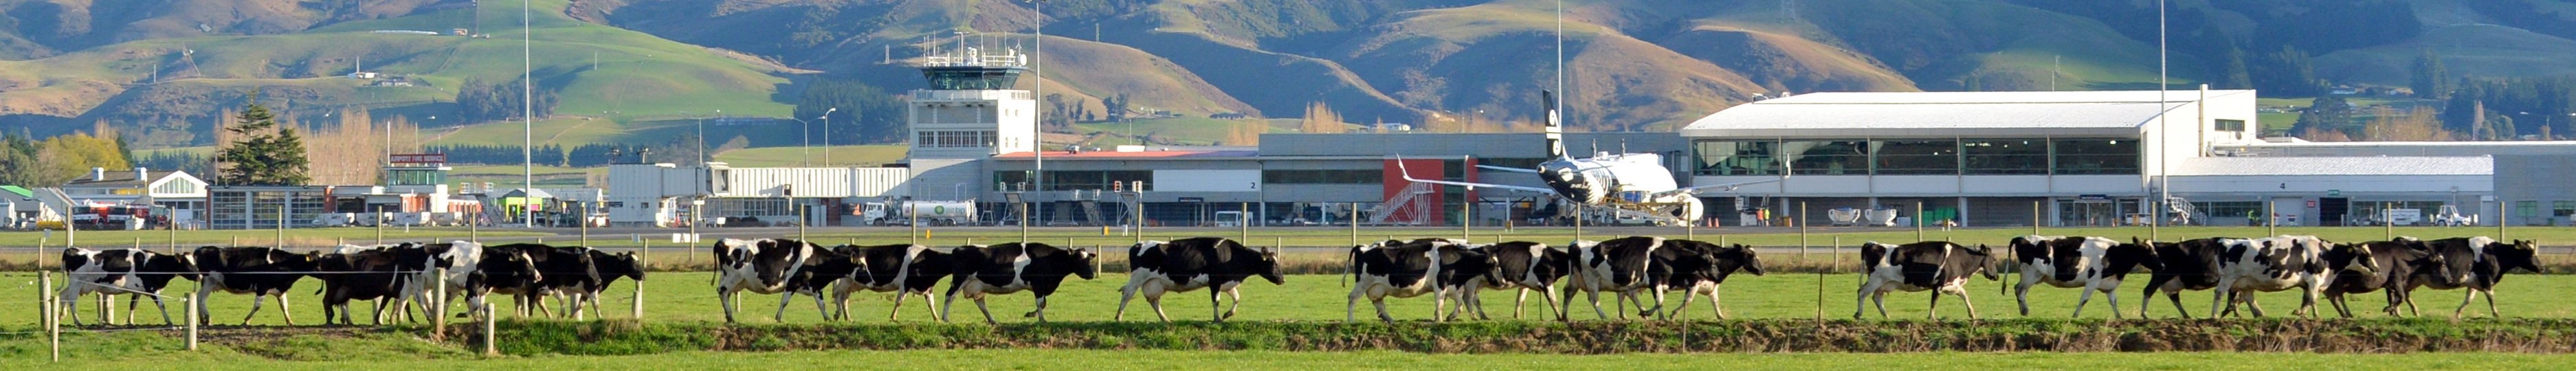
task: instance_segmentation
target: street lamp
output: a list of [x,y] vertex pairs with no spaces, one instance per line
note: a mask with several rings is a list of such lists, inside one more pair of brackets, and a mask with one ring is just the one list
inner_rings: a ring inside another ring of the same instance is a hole
[[823,165],[827,167],[831,166],[831,152],[832,143],[830,143],[830,114],[838,110],[836,108],[830,108],[819,117],[823,122],[823,134],[824,138],[823,157]]
[[812,123],[792,116],[788,118],[801,123],[803,128],[800,130],[801,150],[802,155],[799,164],[810,164],[811,158],[811,142],[810,137]]

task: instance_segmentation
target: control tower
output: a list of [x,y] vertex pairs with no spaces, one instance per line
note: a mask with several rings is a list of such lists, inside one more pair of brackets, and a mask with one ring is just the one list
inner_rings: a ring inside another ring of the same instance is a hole
[[911,197],[924,200],[963,200],[977,197],[992,180],[992,171],[984,160],[997,155],[1034,151],[1037,147],[1036,131],[1038,106],[1030,91],[1014,89],[1029,58],[1013,49],[992,54],[980,48],[959,48],[953,53],[925,57],[920,68],[929,86],[909,92],[908,115],[911,145],[907,156],[912,173]]

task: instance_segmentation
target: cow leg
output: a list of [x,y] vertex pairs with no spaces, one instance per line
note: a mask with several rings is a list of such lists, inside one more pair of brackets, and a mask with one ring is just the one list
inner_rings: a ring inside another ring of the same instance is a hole
[[735,303],[732,299],[734,295],[733,291],[722,288],[717,288],[719,301],[724,310],[727,323],[732,323],[736,322],[735,317],[736,308]]
[[[2034,285],[2034,280],[2038,279],[2038,276],[2024,275],[2022,282],[2015,284],[2014,289],[2021,315],[2028,316],[2030,311],[2027,298],[2027,294]],[[2078,312],[2080,316],[2081,305],[2079,304]]]
[[[2094,291],[2088,287],[2080,292],[2078,304],[2072,316],[2080,319],[2083,311],[2089,304],[2090,297],[2094,295]],[[2024,313],[2027,314],[2026,300],[2024,306]],[[2116,304],[2113,305],[2116,309]],[[2114,310],[2115,314],[2118,312]]]
[[1168,316],[1160,304],[1161,292],[1157,291],[1143,294],[1150,307],[1155,313],[1161,322],[1169,323],[1170,321]]
[[244,326],[247,326],[261,308],[263,302],[265,298],[265,293],[254,293],[253,305],[243,320]]
[[[2237,294],[2241,299],[2246,307],[2247,311],[2251,312],[2254,317],[2259,318],[2266,316],[2255,297],[2257,293],[2253,292],[2243,292]],[[2294,310],[2294,316],[2296,311]]]
[[1931,293],[1929,305],[1927,308],[1927,318],[1930,319],[1937,320],[1937,307],[1938,299],[1948,290],[1937,290]]
[[1963,288],[1952,293],[1959,296],[1962,306],[1966,309],[1971,320],[1975,320],[1979,318],[1979,316],[1970,299],[1966,290]]
[[[2116,280],[2110,285],[2101,290],[2106,299],[2106,309],[2112,311],[2115,319],[2121,319],[2125,316],[2118,310],[2119,306],[2115,290],[2117,289]],[[2079,306],[2079,312],[2083,307]]]
[[2340,316],[2347,319],[2353,317],[2348,308],[2348,304],[2344,293],[2338,292],[2332,292],[2325,296],[2327,303],[2337,310]]
[[[1596,312],[1596,316],[1601,320],[1607,320],[1611,318],[1604,312],[1599,304],[1599,290],[1595,289],[1587,289],[1586,292],[1588,300]],[[1624,312],[1624,307],[1620,309]],[[1617,300],[1614,296],[1614,302]],[[1570,294],[1568,299],[1570,302]]]
[[1871,299],[1878,312],[1882,315],[1882,319],[1889,317],[1884,307],[1883,300],[1886,293],[1882,292],[1871,294]]
[[[58,322],[61,317],[70,317],[74,322],[75,326],[83,326],[82,315],[78,313],[78,303],[85,294],[76,292],[74,288],[66,287],[63,291],[67,293],[57,297],[58,306],[62,307],[59,312],[55,313],[57,318],[53,319]],[[73,281],[69,286],[75,286],[79,284],[78,281]],[[2464,309],[2466,304],[2464,301],[2463,307]]]
[[1370,299],[1377,310],[1378,315],[1383,322],[1390,324],[1394,322],[1392,317],[1386,310],[1383,297],[1372,297]]
[[987,306],[986,300],[983,297],[979,296],[973,299],[977,307],[982,313],[987,320],[988,325],[998,325],[998,321],[992,317]]
[[1727,319],[1723,309],[1720,297],[1722,290],[1716,289],[1712,289],[1709,293],[1711,300],[1711,305],[1715,318],[1721,320]]
[[[827,318],[834,321],[841,321],[850,320],[847,316],[848,303],[854,291],[838,291],[834,293],[833,303],[833,309]],[[896,304],[898,308],[904,293],[898,292]]]
[[[817,292],[813,295],[813,299],[819,314],[828,321],[833,320],[833,313],[827,308],[825,295],[821,292]],[[580,320],[577,313],[576,320]]]
[[[939,321],[943,322],[947,321],[945,310],[933,311],[934,307],[938,307],[941,300],[933,296],[925,289],[918,294],[925,297],[924,302],[925,312],[933,314]],[[899,313],[899,309],[895,310]]]
[[1441,312],[1445,309],[1448,303],[1448,295],[1438,287],[1439,283],[1435,281],[1430,283],[1435,286],[1433,294],[1435,305],[1432,315],[1435,322],[1445,322],[1445,319],[1440,317]]
[[1679,317],[1688,307],[1690,305],[1697,294],[1693,292],[1686,290],[1682,301],[1673,309],[1674,317]]
[[[2227,315],[2226,313],[2231,312],[2233,307],[2232,299],[2229,295],[2232,287],[2230,282],[2223,280],[2213,289],[2213,296],[2210,314],[2211,312],[2214,318],[2223,317]],[[2232,309],[2223,313],[2222,309]],[[2223,303],[2226,307],[2222,307]]]
[[1236,314],[1242,301],[1240,292],[1239,288],[1229,288],[1227,291],[1228,296],[1233,300],[1232,304],[1227,308],[1223,317],[1229,319]]
[[1123,321],[1125,311],[1128,305],[1136,295],[1137,285],[1141,279],[1131,279],[1131,282],[1126,286],[1120,288],[1121,295],[1118,306],[1113,315],[1113,321]]
[[1034,307],[1031,312],[1024,314],[1024,318],[1034,318],[1037,322],[1042,323],[1046,322],[1044,311],[1050,295],[1037,295],[1034,301]]
[[2399,309],[2399,304],[2404,302],[2406,293],[2401,290],[2402,285],[2392,285],[2384,289],[2384,295],[2387,304],[2383,308],[2383,313],[2391,317],[2401,317],[2403,316]]
[[1855,310],[1852,318],[1856,320],[1862,318],[1868,306],[1866,305],[1872,293],[1876,288],[1874,283],[1870,282],[1865,282],[1861,287],[1856,294],[1855,305]]
[[795,291],[789,291],[781,293],[781,300],[772,320],[783,323],[783,315],[786,307],[796,295]]
[[1225,312],[1221,298],[1225,290],[1220,290],[1212,285],[1208,289],[1210,295],[1212,322],[1221,322],[1225,319],[1230,316],[1231,312]]
[[[2142,299],[2140,311],[2141,319],[2148,319],[2148,312],[2151,308],[2152,304],[2152,300],[2157,289],[2162,283],[2161,276],[2156,279],[2151,279],[2149,283],[2143,289],[2141,295]],[[2116,312],[2116,305],[2114,309]]]
[[165,326],[174,324],[164,303],[163,298],[156,293],[152,293],[152,299],[165,321]]
[[[2171,302],[2176,308],[2181,318],[2188,319],[2193,318],[2188,314],[2187,310],[2180,301],[2179,294],[2180,290],[2173,290],[2165,293]],[[2148,295],[2148,303],[2151,303],[2152,295]],[[2146,317],[2142,310],[2142,318]]]
[[2501,318],[2500,313],[2497,309],[2494,299],[2494,294],[2490,291],[2486,293],[2486,301],[2489,306],[2491,318]]
[[2478,290],[2472,287],[2462,289],[2466,294],[2459,306],[2455,308],[2454,317],[2456,319],[2462,317],[2465,310],[2468,306],[2476,300]]
[[1543,303],[1549,307],[1551,313],[1555,314],[1561,319],[1565,317],[1565,308],[1558,306],[1557,295],[1555,291],[1549,290],[1548,286],[1533,290],[1542,294]]
[[1356,322],[1356,303],[1363,294],[1363,290],[1365,290],[1365,286],[1355,287],[1348,297],[1346,303],[1346,317],[1345,322]]

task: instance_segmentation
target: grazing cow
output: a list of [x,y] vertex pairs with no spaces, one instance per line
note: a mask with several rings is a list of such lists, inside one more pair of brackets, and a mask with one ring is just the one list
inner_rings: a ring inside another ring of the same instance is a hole
[[383,248],[344,248],[337,252],[321,256],[316,262],[317,272],[311,276],[324,284],[321,290],[326,323],[355,324],[350,315],[349,302],[353,300],[375,300],[372,323],[382,325],[388,301],[399,298],[405,279],[417,277],[403,273],[420,271],[429,261],[425,250],[395,247]]
[[[812,244],[801,241],[781,239],[768,239],[750,240],[724,239],[717,242],[712,250],[720,272],[717,285],[717,294],[725,309],[728,322],[733,322],[737,306],[735,298],[738,292],[747,291],[763,294],[776,294],[785,293],[794,288],[792,280],[806,266],[808,259],[825,250]],[[783,313],[776,319],[783,319]]]
[[1088,280],[1095,279],[1097,254],[1089,249],[1066,249],[1035,242],[1020,242],[989,246],[962,246],[951,251],[955,268],[940,316],[944,322],[948,317],[948,311],[961,293],[974,302],[990,324],[999,324],[991,315],[984,299],[988,295],[1030,291],[1035,297],[1034,309],[1023,316],[1045,322],[1044,310],[1051,296],[1069,274]]
[[895,299],[890,308],[889,320],[899,320],[900,309],[906,296],[915,295],[924,297],[925,310],[937,315],[937,298],[930,293],[940,279],[950,277],[957,266],[950,254],[918,245],[907,244],[863,247],[855,246],[842,246],[834,249],[844,254],[856,256],[861,264],[861,270],[853,272],[842,286],[835,291],[836,305],[831,317],[840,320],[848,320],[848,302],[851,294],[862,291],[895,293]]
[[2078,306],[2073,315],[2079,317],[2093,294],[2098,291],[2105,295],[2116,319],[2121,317],[2115,291],[2126,276],[2142,266],[2154,270],[2163,270],[2163,262],[2153,248],[2133,238],[2132,243],[2122,244],[2110,239],[2097,237],[2059,237],[2026,236],[2013,238],[2009,243],[2023,268],[2022,281],[2014,287],[2021,314],[2027,316],[2029,312],[2027,296],[2030,289],[2041,284],[2062,288],[2082,288]]
[[1672,271],[1666,280],[1665,289],[1677,288],[1686,290],[1683,302],[1670,313],[1676,316],[1688,307],[1695,296],[1705,295],[1711,298],[1712,309],[1717,319],[1726,319],[1719,295],[1719,289],[1728,276],[1739,270],[1758,276],[1765,274],[1760,265],[1757,252],[1753,248],[1744,245],[1720,246],[1702,241],[1686,240],[1667,240],[1665,249],[1678,250],[1690,250],[1692,254],[1672,254],[1665,262],[1659,263]]
[[2344,319],[2353,317],[2344,296],[2348,294],[2366,293],[2385,289],[2388,304],[2382,311],[2391,316],[2399,316],[2398,305],[2407,301],[2406,289],[2419,274],[2431,277],[2449,277],[2442,255],[2436,254],[2421,240],[2401,236],[2397,240],[2360,243],[2360,248],[2369,251],[2369,255],[2379,269],[2367,274],[2350,271],[2334,272],[2323,294]]
[[1356,301],[1365,298],[1373,302],[1382,321],[1392,323],[1394,318],[1385,310],[1384,299],[1388,297],[1407,298],[1430,294],[1436,302],[1432,317],[1434,321],[1442,321],[1449,290],[1463,290],[1470,282],[1491,274],[1496,263],[1492,256],[1448,240],[1424,239],[1411,242],[1389,241],[1371,245],[1354,246],[1349,253],[1352,264],[1347,271],[1353,278],[1352,290],[1346,308],[1346,321],[1356,321]]
[[[62,262],[69,281],[57,296],[67,313],[77,313],[77,299],[89,293],[98,293],[103,299],[113,295],[130,294],[127,323],[131,324],[133,320],[132,312],[141,297],[150,296],[161,311],[166,324],[172,323],[160,293],[173,278],[184,277],[195,281],[194,268],[185,257],[160,254],[140,249],[113,249],[98,251],[76,248],[66,248],[62,254]],[[79,315],[72,315],[75,325],[80,324]],[[113,308],[101,308],[103,315]],[[110,318],[101,318],[103,325]]]
[[2204,238],[2172,243],[2155,242],[2156,255],[2162,262],[2162,267],[2154,270],[2142,293],[2140,316],[2145,319],[2155,292],[2162,291],[2184,319],[2191,317],[2178,296],[2184,290],[2210,290],[2218,285],[2216,265],[2220,255],[2227,247],[2248,240],[2227,238]]
[[486,316],[495,315],[496,304],[489,302],[489,297],[494,294],[511,295],[519,306],[515,308],[521,316],[530,315],[533,308],[529,305],[540,292],[540,284],[544,281],[545,273],[540,267],[538,260],[552,252],[541,245],[523,244],[487,246],[468,279],[465,291],[471,310]]
[[315,270],[319,253],[293,253],[280,249],[261,247],[222,247],[206,246],[193,251],[191,259],[196,263],[203,276],[196,300],[201,317],[210,317],[205,305],[206,299],[215,291],[254,295],[253,305],[243,321],[246,326],[260,308],[261,300],[270,295],[276,295],[281,315],[289,326],[293,324],[287,293],[296,282]]
[[2369,250],[2346,245],[2337,245],[2312,236],[2278,236],[2248,241],[2236,241],[2220,254],[2217,266],[2219,283],[2214,289],[2212,312],[2220,316],[2232,315],[2237,303],[2244,303],[2257,318],[2264,315],[2252,293],[2282,291],[2295,288],[2302,290],[2302,304],[2292,315],[2316,316],[2316,305],[2333,273],[2348,270],[2367,275],[2374,274],[2378,267]]
[[1453,318],[1466,308],[1471,306],[1479,319],[1490,319],[1481,304],[1481,290],[1517,290],[1513,319],[1522,318],[1528,292],[1535,290],[1542,294],[1543,303],[1554,314],[1560,314],[1555,283],[1570,274],[1574,253],[1536,242],[1518,241],[1480,246],[1478,250],[1494,257],[1496,266],[1493,274],[1471,281],[1469,287],[1460,291],[1462,304],[1449,315]]
[[[2503,243],[2487,237],[2437,239],[2425,243],[2437,254],[2442,255],[2447,269],[2438,273],[2448,275],[2441,277],[2424,277],[2427,272],[2417,272],[2418,278],[2411,280],[2404,289],[2410,291],[2418,287],[2427,287],[2439,290],[2466,288],[2468,293],[2454,313],[2455,318],[2461,316],[2467,306],[2482,293],[2486,294],[2491,316],[2501,317],[2494,304],[2494,289],[2506,273],[2518,268],[2538,274],[2541,270],[2536,261],[2536,249],[2532,241],[2524,240]],[[2409,294],[2407,304],[2410,311],[2417,312]]]
[[544,299],[565,288],[596,284],[600,280],[590,257],[583,247],[558,247],[540,244],[507,244],[487,247],[494,254],[523,254],[539,273],[523,284],[515,281],[494,281],[484,293],[512,295],[517,314],[521,316],[552,315]]
[[642,283],[645,279],[645,268],[635,252],[611,253],[590,248],[580,248],[589,257],[593,272],[598,275],[597,280],[558,288],[570,297],[574,311],[572,315],[575,320],[583,319],[582,305],[587,304],[593,312],[598,310],[600,293],[620,278],[629,278]]
[[1883,303],[1884,294],[1891,291],[1915,292],[1935,290],[1926,314],[1936,319],[1938,298],[1943,294],[1958,295],[1972,320],[1978,317],[1963,284],[1973,275],[1981,274],[1992,280],[2000,280],[1994,270],[1995,260],[1987,246],[1971,248],[1944,241],[1928,241],[1897,246],[1869,242],[1860,246],[1864,275],[1853,318],[1860,319],[1866,308],[1860,305],[1859,300],[1866,300],[1874,304],[1883,318],[1887,316]]
[[[536,295],[528,297],[528,302],[550,317],[557,314],[545,307],[544,298],[557,297],[567,305],[564,315],[579,320],[584,318],[585,306],[592,295],[603,289],[617,273],[604,273],[608,268],[599,259],[605,258],[614,259],[615,255],[582,246],[554,246],[530,245],[532,256],[545,277],[537,283]],[[632,268],[631,259],[626,268]]]
[[[1163,322],[1171,322],[1161,307],[1160,299],[1166,293],[1209,289],[1214,322],[1220,322],[1233,316],[1242,301],[1238,286],[1255,276],[1283,286],[1284,278],[1279,271],[1277,250],[1269,248],[1255,249],[1232,240],[1216,237],[1199,237],[1170,241],[1144,241],[1129,248],[1130,281],[1121,288],[1121,300],[1112,320],[1123,320],[1123,313],[1132,298],[1141,294]],[[1220,305],[1220,295],[1233,295],[1235,302],[1233,308]]]

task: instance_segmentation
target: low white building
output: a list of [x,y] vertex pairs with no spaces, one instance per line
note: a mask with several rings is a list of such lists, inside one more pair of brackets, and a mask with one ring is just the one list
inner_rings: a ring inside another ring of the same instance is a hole
[[139,167],[125,170],[112,170],[94,167],[89,175],[65,183],[60,190],[74,201],[96,204],[140,205],[147,204],[166,208],[171,214],[167,215],[174,224],[197,227],[204,217],[202,213],[207,207],[208,197],[207,182],[183,171],[153,171]]
[[805,214],[804,224],[837,226],[859,200],[906,195],[910,169],[849,167],[819,168],[734,168],[720,162],[707,167],[684,167],[666,163],[628,163],[611,165],[605,205],[612,224],[669,226],[681,221],[749,218],[771,223],[792,221]]
[[1970,225],[2107,225],[2144,223],[2178,208],[2205,219],[2195,223],[2242,225],[2269,209],[2286,223],[2340,225],[2352,215],[2374,215],[2381,204],[2430,212],[2451,205],[2468,214],[2492,212],[2475,197],[2492,193],[2492,161],[2485,157],[2230,157],[2244,154],[2213,149],[2260,143],[2254,90],[2191,91],[1815,93],[1749,103],[1717,112],[1684,128],[1679,134],[1692,141],[1694,185],[1788,178],[1783,182],[1745,187],[1734,197],[1712,199],[1712,210],[1763,207],[1795,213],[1800,204],[1810,209],[1808,222],[1818,222],[1831,209],[1894,209],[1916,220],[1950,220]]

